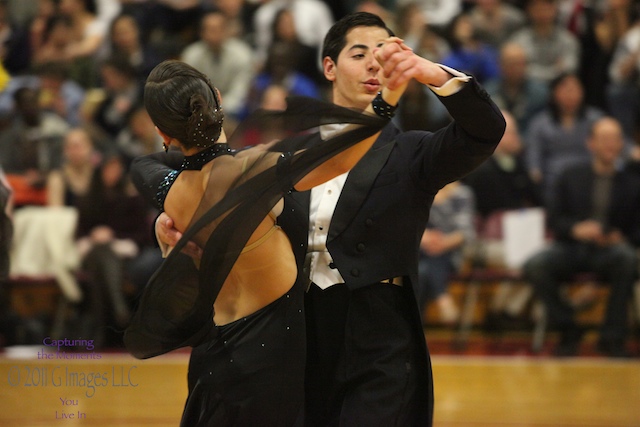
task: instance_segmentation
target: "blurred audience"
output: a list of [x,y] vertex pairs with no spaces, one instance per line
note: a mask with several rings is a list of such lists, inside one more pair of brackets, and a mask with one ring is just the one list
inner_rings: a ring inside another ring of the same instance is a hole
[[572,163],[584,161],[590,159],[590,154],[584,142],[589,134],[591,127],[596,120],[603,116],[603,112],[584,103],[584,89],[577,75],[570,73],[565,73],[555,78],[550,85],[550,95],[549,106],[532,118],[525,137],[526,157],[530,174],[535,183],[541,186],[544,198],[549,198],[556,178]]
[[491,46],[481,41],[477,36],[471,20],[467,14],[461,14],[454,18],[448,27],[449,39],[451,47],[451,52],[442,59],[442,63],[457,70],[473,75],[481,84],[491,80],[499,77],[500,71],[498,65],[498,58],[497,51]]
[[502,45],[499,56],[500,77],[486,83],[485,88],[499,107],[513,114],[517,121],[520,132],[525,133],[532,118],[546,107],[548,102],[548,90],[547,85],[527,75],[528,60],[525,49],[519,44],[509,42]]
[[451,275],[461,268],[463,260],[463,248],[475,239],[474,217],[475,212],[473,191],[459,181],[455,181],[447,185],[436,194],[430,213],[429,221],[422,237],[420,245],[421,249],[419,263],[419,279],[416,293],[419,306],[424,309],[428,301],[433,300],[438,308],[440,319],[444,324],[453,325],[459,320],[459,310],[452,296],[448,291],[448,287]]
[[78,199],[86,196],[89,190],[90,184],[99,162],[100,156],[96,151],[91,137],[87,131],[81,128],[75,128],[66,133],[63,150],[63,159],[60,167],[51,171],[47,177],[47,204],[51,206],[76,206]]
[[508,40],[515,31],[520,29],[526,24],[526,16],[524,12],[507,2],[502,0],[475,0],[476,6],[471,10],[469,15],[472,24],[475,29],[475,33],[478,40],[491,46],[497,50]]
[[200,27],[200,39],[187,47],[181,54],[181,59],[209,77],[215,86],[221,93],[224,100],[226,118],[238,118],[244,110],[249,92],[255,73],[255,64],[252,51],[249,45],[237,38],[229,37],[225,15],[218,11],[209,11],[202,16]]
[[110,44],[107,50],[109,55],[113,56],[117,55],[127,58],[132,67],[135,69],[139,79],[144,82],[150,71],[162,60],[151,46],[142,42],[139,24],[132,15],[123,14],[117,17],[112,21],[109,34],[109,38]]
[[575,35],[559,25],[557,20],[558,0],[528,0],[526,7],[528,22],[526,26],[515,33],[510,40],[521,45],[525,48],[529,62],[528,69],[529,76],[547,83],[562,73],[570,72],[574,73],[578,71],[580,54],[580,44]]
[[294,24],[297,37],[302,44],[320,52],[325,35],[334,21],[331,11],[325,2],[318,0],[268,0],[261,3],[253,17],[253,22],[255,33],[254,43],[256,51],[258,65],[265,62],[269,47],[274,39],[273,30],[273,23],[279,10],[286,7],[290,10],[293,16]]
[[14,191],[15,202],[16,206],[35,204],[42,205],[46,203],[45,183],[47,174],[60,166],[62,155],[62,141],[69,127],[66,121],[55,113],[44,111],[40,107],[38,90],[28,87],[24,87],[17,90],[14,95],[15,105],[10,127],[0,133],[0,164],[7,175],[10,184]]
[[612,115],[620,121],[628,138],[632,137],[634,132],[637,128],[637,124],[640,120],[640,18],[628,31],[624,33],[616,45],[614,55],[609,70],[610,84],[608,90],[608,106]]
[[596,273],[601,281],[610,288],[605,316],[600,328],[598,348],[606,356],[621,357],[627,356],[626,341],[629,332],[628,321],[628,306],[638,271],[637,248],[640,244],[640,222],[637,217],[640,210],[640,178],[627,170],[618,168],[618,161],[624,149],[624,137],[622,128],[618,120],[605,116],[594,123],[586,140],[591,158],[579,164],[566,167],[553,185],[553,195],[548,206],[548,220],[555,239],[552,246],[533,256],[524,266],[524,276],[533,286],[544,305],[550,324],[562,333],[555,353],[560,356],[569,356],[577,354],[584,330],[575,324],[573,306],[561,297],[560,289],[563,281],[568,280],[576,273],[585,271]]
[[[238,119],[254,108],[283,109],[289,93],[328,97],[318,54],[327,29],[342,15],[361,9],[382,15],[396,33],[420,56],[474,73],[501,108],[514,116],[523,138],[523,152],[517,152],[514,133],[509,128],[495,155],[466,181],[486,195],[476,197],[478,211],[484,216],[501,205],[518,205],[516,200],[531,184],[521,170],[526,164],[536,187],[551,197],[551,184],[574,162],[590,158],[583,142],[593,121],[609,113],[621,122],[628,140],[640,141],[637,45],[638,38],[638,0],[509,0],[347,0],[61,0],[36,0],[22,3],[0,1],[0,164],[13,182],[17,205],[70,203],[72,192],[85,193],[89,172],[101,158],[117,153],[126,167],[133,156],[160,150],[158,136],[141,103],[140,87],[150,69],[166,58],[181,58],[207,74],[223,94],[226,115],[225,130],[231,133]],[[450,117],[432,92],[411,83],[402,99],[394,120],[401,128],[434,130],[449,122]],[[138,256],[127,261],[127,281],[140,289],[159,258],[154,246],[142,246]],[[268,143],[278,134],[272,128],[244,142],[248,144]],[[640,148],[630,150],[626,169],[640,170]],[[92,141],[93,149],[63,148],[63,140]],[[448,25],[457,28],[456,42],[451,45],[445,38]],[[546,85],[561,74],[550,90]],[[478,189],[490,184],[492,192]],[[125,318],[121,309],[114,317]]]
[[102,348],[105,344],[114,345],[109,336],[106,326],[111,325],[121,330],[126,326],[130,313],[130,307],[124,292],[125,277],[128,263],[138,255],[142,246],[149,245],[149,234],[148,209],[145,202],[135,191],[128,179],[124,163],[118,155],[112,155],[105,158],[101,164],[94,172],[87,193],[76,199],[75,205],[79,211],[77,236],[83,271],[88,275],[86,296],[89,309],[82,336],[92,337],[97,348]]
[[[503,111],[506,123],[506,130],[492,157],[463,179],[463,182],[471,188],[475,196],[480,232],[478,238],[475,262],[480,265],[503,270],[508,269],[505,257],[505,247],[501,230],[491,229],[502,226],[502,217],[506,212],[541,206],[540,190],[531,179],[524,161],[522,141],[516,120],[510,113]],[[532,293],[531,287],[526,284],[508,282],[498,284],[485,320],[485,326],[489,329],[499,329],[526,325],[529,321],[523,315]]]
[[96,107],[90,119],[95,125],[111,139],[116,137],[120,130],[125,127],[129,116],[137,104],[142,102],[143,86],[136,71],[127,58],[119,55],[114,55],[102,62],[99,67],[104,89],[104,99]]

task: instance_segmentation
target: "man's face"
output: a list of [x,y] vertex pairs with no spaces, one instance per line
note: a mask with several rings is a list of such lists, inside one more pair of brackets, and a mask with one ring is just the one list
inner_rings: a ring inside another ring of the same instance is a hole
[[346,44],[338,57],[337,63],[327,57],[323,59],[324,74],[327,79],[333,83],[333,102],[338,105],[351,108],[365,109],[381,88],[382,78],[380,74],[381,67],[372,54],[375,47],[379,47],[389,36],[385,28],[373,27],[356,27],[347,32]]
[[223,15],[218,13],[214,13],[206,16],[203,21],[200,35],[202,39],[210,48],[215,49],[220,47],[226,38],[226,34],[225,19]]
[[609,118],[603,118],[594,127],[593,133],[588,141],[588,146],[594,156],[599,163],[610,165],[614,164],[624,149],[624,138],[622,128],[618,122]]

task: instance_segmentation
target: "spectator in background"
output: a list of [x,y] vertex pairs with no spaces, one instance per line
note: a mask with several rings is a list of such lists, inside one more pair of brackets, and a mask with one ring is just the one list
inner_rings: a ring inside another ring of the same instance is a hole
[[47,178],[47,204],[51,206],[75,206],[79,198],[86,196],[95,170],[99,162],[99,158],[89,133],[81,128],[73,128],[65,136],[63,151],[63,159],[60,167],[51,171]]
[[[253,21],[255,32],[255,38],[254,43],[256,47],[257,63],[262,64],[266,59],[268,48],[273,40],[273,23],[279,10],[286,7],[292,12],[297,37],[301,43],[319,52],[325,35],[334,21],[331,11],[324,1],[317,0],[269,0],[262,3],[255,12]],[[318,57],[317,64],[321,61]]]
[[605,317],[601,327],[598,348],[606,356],[623,357],[628,355],[625,345],[628,334],[628,305],[637,273],[638,263],[635,246],[640,245],[640,222],[637,217],[640,210],[640,178],[627,170],[621,170],[616,166],[624,148],[624,136],[620,123],[613,118],[605,117],[595,122],[586,141],[592,158],[581,163],[565,169],[553,186],[553,197],[548,207],[549,224],[556,240],[551,247],[533,256],[524,266],[524,274],[542,300],[550,323],[560,329],[561,337],[555,353],[560,356],[576,355],[584,331],[574,323],[572,306],[560,297],[560,284],[577,272],[586,271],[595,272],[610,289]]
[[253,52],[247,44],[239,39],[228,36],[226,19],[225,15],[218,11],[211,11],[204,14],[201,21],[200,32],[200,40],[186,47],[181,56],[182,60],[206,75],[215,82],[223,97],[227,119],[237,119],[244,110],[252,80],[255,74],[255,64],[253,58]]
[[529,77],[527,71],[528,61],[525,49],[519,44],[509,42],[502,45],[499,56],[500,77],[488,82],[485,87],[500,108],[509,112],[515,117],[520,133],[526,133],[530,120],[538,113],[545,109],[548,103],[548,87],[544,83]]
[[135,106],[142,101],[142,85],[135,69],[130,63],[126,57],[115,55],[104,61],[100,66],[100,72],[104,86],[105,96],[104,100],[98,104],[96,109],[90,119],[96,126],[110,138],[115,138],[121,129],[125,127],[129,117]]
[[142,104],[137,104],[128,116],[127,125],[118,134],[116,138],[116,143],[117,149],[121,154],[127,165],[136,157],[160,151],[162,147],[162,140],[158,134],[153,123],[146,110]]
[[85,88],[97,86],[96,76],[93,64],[97,56],[97,52],[102,45],[107,35],[108,27],[103,20],[99,19],[97,13],[97,5],[95,0],[60,0],[59,9],[60,13],[70,19],[71,41],[66,47],[63,58],[75,62],[78,67],[82,67],[83,71],[78,73],[74,78]]
[[499,72],[497,53],[492,47],[482,42],[476,37],[475,30],[471,21],[467,14],[461,14],[454,18],[448,27],[449,39],[452,49],[450,53],[442,59],[442,63],[455,69],[461,70],[473,75],[479,82],[483,83],[499,77]]
[[195,24],[202,15],[202,9],[201,0],[153,0],[154,25],[156,29],[161,35],[161,41],[168,43],[175,43],[183,45],[197,39],[197,28]]
[[55,113],[65,120],[71,126],[79,126],[81,119],[81,109],[85,96],[85,91],[74,81],[70,79],[67,65],[61,62],[41,63],[33,67],[33,74],[29,74],[12,77],[5,88],[0,92],[0,117],[7,117],[14,110],[14,94],[19,88],[28,87],[39,92],[39,104],[43,111]]
[[454,181],[444,187],[436,194],[430,212],[428,224],[420,242],[419,279],[416,291],[419,308],[424,309],[428,300],[434,300],[438,308],[441,320],[444,324],[453,325],[459,319],[459,310],[452,296],[448,291],[449,280],[452,274],[459,270],[463,261],[463,248],[475,239],[475,230],[474,226],[475,206],[473,193],[470,188],[458,181]]
[[[273,22],[273,41],[269,49],[270,54],[273,54],[272,46],[276,44],[283,46],[290,51],[290,59],[293,60],[293,69],[303,74],[317,83],[325,81],[320,71],[318,59],[319,54],[316,48],[305,45],[300,42],[296,32],[294,17],[290,9],[285,8],[277,12]],[[265,63],[265,68],[270,67]],[[267,63],[271,58],[267,57]]]
[[123,287],[128,263],[138,255],[141,247],[148,244],[148,211],[145,203],[128,181],[125,167],[120,156],[112,155],[106,157],[94,173],[87,193],[75,201],[79,212],[78,223],[78,246],[82,259],[83,270],[88,273],[88,299],[91,317],[82,336],[91,336],[97,348],[121,343],[114,337],[109,337],[106,329],[107,325],[114,325],[119,328],[126,326],[130,315],[130,308],[124,294]]
[[445,1],[435,0],[395,0],[398,7],[402,6],[409,2],[415,2],[418,6],[426,21],[437,32],[443,32],[453,19],[463,11],[462,5],[463,1],[461,0],[449,0]]
[[1,58],[4,66],[9,73],[16,74],[23,72],[28,69],[31,56],[29,42],[29,34],[17,23],[13,21],[6,1],[0,1],[0,50],[2,54]]
[[590,88],[586,93],[586,100],[589,104],[608,111],[606,97],[606,89],[609,83],[609,69],[614,51],[620,40],[633,25],[637,15],[633,4],[635,0],[606,0],[598,3],[584,5],[584,25],[580,35],[580,40],[582,47],[581,70],[580,74],[585,87]]
[[542,195],[545,200],[549,198],[556,179],[570,164],[588,160],[590,155],[585,143],[594,122],[603,116],[603,112],[584,103],[584,90],[577,75],[569,73],[557,77],[550,83],[550,99],[549,106],[543,111],[537,114],[531,121],[525,137],[526,159],[530,174],[535,183],[541,186]]
[[251,19],[251,14],[254,8],[259,7],[244,0],[203,0],[203,6],[205,11],[214,10],[220,10],[226,17],[229,36],[241,39],[249,44],[253,42],[253,31]]
[[628,138],[633,137],[640,119],[640,18],[622,37],[616,45],[615,52],[609,70],[610,82],[607,92],[609,112],[622,123],[625,134]]
[[392,29],[393,29],[397,36],[403,39],[405,44],[415,51],[418,47],[420,42],[427,27],[427,23],[416,2],[411,2],[397,8],[395,15],[395,22]]
[[295,69],[295,50],[291,50],[289,44],[285,42],[275,42],[270,46],[268,56],[263,71],[256,76],[251,89],[247,107],[248,113],[258,108],[264,92],[268,87],[275,84],[284,87],[292,95],[320,98],[320,90],[314,81],[309,77]]
[[578,71],[580,54],[580,47],[577,37],[557,23],[557,0],[528,0],[526,10],[529,22],[525,27],[515,33],[510,40],[523,46],[529,59],[528,72],[529,76],[547,83],[562,73]]
[[476,202],[475,206],[478,214],[484,219],[497,212],[508,210],[539,206],[541,205],[539,190],[531,179],[524,161],[522,140],[515,117],[503,110],[506,123],[505,134],[491,157],[462,180],[464,183],[471,188],[475,196]]
[[38,5],[36,15],[31,20],[29,24],[29,42],[31,53],[39,51],[46,41],[47,37],[47,28],[49,20],[57,14],[57,4],[60,0],[38,0]]
[[36,47],[34,47],[32,63],[37,64],[57,61],[65,63],[69,65],[73,64],[73,60],[67,56],[67,52],[72,42],[72,26],[71,19],[66,16],[57,14],[48,18],[44,27],[42,37],[42,42]]
[[17,90],[14,95],[15,105],[15,111],[9,128],[0,133],[0,163],[5,172],[14,191],[15,202],[16,206],[31,204],[46,204],[46,194],[44,186],[47,175],[51,170],[60,167],[62,155],[62,139],[68,128],[68,124],[60,117],[54,113],[43,111],[38,103],[39,93],[36,89],[25,87]]
[[475,6],[469,11],[469,16],[478,40],[491,46],[498,51],[515,31],[521,29],[526,23],[526,16],[524,12],[511,4],[502,0],[475,0]]
[[109,51],[110,55],[118,55],[126,58],[134,69],[143,83],[150,72],[161,60],[149,44],[143,44],[138,23],[132,15],[120,15],[112,21],[109,34],[110,47]]
[[[524,161],[522,141],[517,122],[509,112],[503,111],[506,123],[505,134],[491,157],[462,180],[472,189],[476,202],[476,209],[482,229],[492,226],[491,222],[506,211],[541,206],[539,190],[530,178]],[[499,329],[509,326],[522,326],[522,314],[532,294],[531,286],[508,282],[499,284],[492,300],[490,309],[485,318],[485,324],[488,329]],[[479,253],[475,254],[477,262],[494,268],[506,268],[504,245],[500,238],[487,238],[481,235],[479,239]]]

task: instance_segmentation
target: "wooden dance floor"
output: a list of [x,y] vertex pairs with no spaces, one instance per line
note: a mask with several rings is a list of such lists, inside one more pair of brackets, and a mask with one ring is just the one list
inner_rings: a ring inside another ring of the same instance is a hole
[[[578,358],[560,360],[547,357],[443,356],[435,355],[433,359],[436,395],[435,427],[595,427],[640,427],[640,358],[620,361],[596,357]],[[178,425],[186,393],[187,352],[179,352],[145,361],[136,360],[126,354],[100,353],[100,359],[85,360],[72,358],[38,359],[33,348],[30,353],[6,352],[0,356],[0,426],[7,427],[55,426],[140,427],[146,426],[173,427]]]

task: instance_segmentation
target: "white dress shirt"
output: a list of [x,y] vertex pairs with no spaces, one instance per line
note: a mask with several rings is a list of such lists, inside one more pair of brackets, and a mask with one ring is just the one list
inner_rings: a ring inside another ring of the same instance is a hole
[[[308,244],[306,263],[309,268],[309,279],[321,289],[325,289],[333,285],[344,283],[344,279],[337,267],[333,264],[333,260],[326,246],[329,226],[340,195],[348,176],[348,172],[311,189]],[[471,77],[449,67],[438,64],[446,71],[455,76],[440,87],[427,86],[439,96],[448,96],[458,92]],[[322,138],[326,139],[343,130],[346,125],[325,125],[320,128]]]

